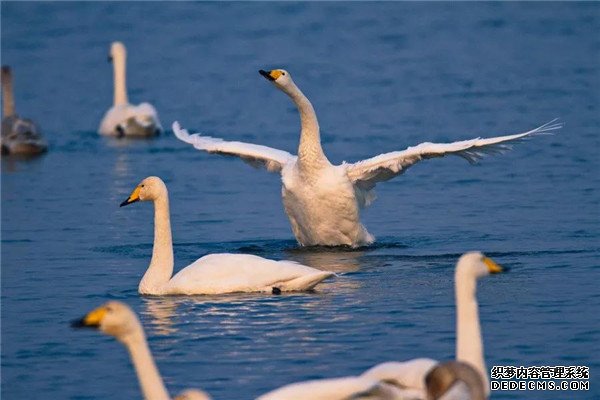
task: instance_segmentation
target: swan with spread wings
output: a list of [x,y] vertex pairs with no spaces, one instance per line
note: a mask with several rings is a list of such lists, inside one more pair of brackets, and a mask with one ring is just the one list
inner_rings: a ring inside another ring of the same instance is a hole
[[190,134],[176,122],[172,126],[177,138],[192,145],[197,149],[213,153],[238,157],[255,166],[261,166],[272,172],[279,172],[282,177],[282,195],[284,206],[297,241],[304,246],[318,245],[331,246],[344,245],[355,247],[371,244],[375,239],[360,222],[359,212],[362,207],[369,205],[374,198],[373,190],[376,184],[390,179],[405,172],[408,168],[422,160],[456,154],[473,164],[486,155],[499,153],[510,149],[510,145],[531,136],[550,133],[562,127],[561,123],[554,120],[527,132],[485,139],[480,138],[443,144],[423,143],[405,150],[392,152],[354,163],[331,164],[322,150],[318,120],[312,104],[294,83],[289,73],[281,68],[269,71],[259,70],[260,74],[289,96],[298,108],[301,121],[301,130],[298,155],[264,146],[233,141],[228,141],[199,134]]

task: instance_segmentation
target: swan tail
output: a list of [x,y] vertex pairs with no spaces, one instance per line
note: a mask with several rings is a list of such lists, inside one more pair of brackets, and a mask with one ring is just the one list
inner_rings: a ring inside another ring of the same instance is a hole
[[308,275],[304,275],[282,283],[273,285],[275,287],[282,291],[302,291],[311,290],[318,284],[324,280],[336,274],[332,272],[326,271],[320,271]]

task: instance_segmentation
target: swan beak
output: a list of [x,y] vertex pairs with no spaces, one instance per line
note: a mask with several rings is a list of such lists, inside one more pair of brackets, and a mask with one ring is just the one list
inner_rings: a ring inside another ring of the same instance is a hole
[[258,73],[270,81],[274,81],[279,78],[282,74],[281,71],[277,70],[267,71],[261,69]]
[[490,274],[494,274],[504,272],[508,269],[506,269],[499,265],[491,259],[487,257],[486,256],[483,260],[483,261],[486,265]]
[[71,327],[76,328],[95,328],[99,327],[102,320],[107,313],[107,309],[104,307],[100,307],[85,315],[83,318],[75,320],[71,322]]
[[140,200],[139,195],[141,188],[140,186],[137,186],[128,198],[120,204],[120,208],[121,207],[131,204]]

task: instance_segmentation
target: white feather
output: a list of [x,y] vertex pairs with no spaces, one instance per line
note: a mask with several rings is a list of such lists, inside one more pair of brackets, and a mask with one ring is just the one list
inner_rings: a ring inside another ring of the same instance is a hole
[[280,150],[265,146],[235,141],[225,141],[221,139],[208,136],[203,136],[199,133],[191,134],[185,129],[181,128],[180,124],[176,121],[172,126],[173,132],[178,139],[189,144],[193,145],[196,149],[219,154],[239,157],[243,160],[256,167],[264,166],[270,172],[280,172],[286,164],[295,161],[296,157],[286,151]]

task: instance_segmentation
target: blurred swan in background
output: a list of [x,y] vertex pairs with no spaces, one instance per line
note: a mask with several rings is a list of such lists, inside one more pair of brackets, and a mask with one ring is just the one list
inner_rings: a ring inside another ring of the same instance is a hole
[[[455,268],[456,335],[456,360],[472,366],[479,374],[483,383],[485,396],[489,395],[489,385],[485,363],[476,292],[477,280],[481,277],[502,272],[506,270],[480,252],[470,252],[461,256]],[[425,358],[402,362],[386,362],[373,367],[365,372],[362,376],[393,384],[404,390],[425,393],[425,376],[436,365],[437,361]]]
[[16,113],[14,99],[12,83],[12,72],[10,66],[2,66],[1,71],[1,77],[3,108],[3,113],[1,126],[0,143],[2,154],[29,155],[35,155],[43,153],[47,150],[47,144],[41,134],[39,127],[32,120],[19,117]]
[[377,365],[368,370],[358,377],[315,380],[290,384],[259,397],[260,400],[315,399],[341,400],[350,398],[386,399],[442,399],[447,400],[454,399],[483,400],[490,394],[484,356],[476,296],[476,283],[478,278],[491,274],[502,272],[503,268],[479,252],[465,253],[459,260],[455,270],[455,290],[457,313],[457,322],[456,361],[441,364],[432,359],[421,358],[403,362],[388,362]]
[[[108,335],[113,336],[123,344],[127,349],[135,369],[144,399],[149,400],[167,400],[171,398],[165,386],[149,348],[143,328],[136,315],[126,304],[116,301],[110,301],[90,312],[82,318],[72,322],[72,328],[95,328]],[[193,400],[210,400],[210,396],[202,391],[195,389],[190,389],[181,393],[176,399]],[[121,397],[116,395],[107,397]]]
[[120,42],[113,42],[110,49],[109,60],[113,63],[114,77],[114,100],[113,107],[108,110],[104,116],[99,128],[99,133],[103,135],[122,137],[149,137],[158,135],[162,131],[162,127],[155,109],[150,103],[142,103],[138,105],[129,104],[127,95],[126,76],[126,50],[124,45]]
[[301,131],[297,157],[285,151],[259,145],[228,141],[199,134],[190,134],[176,122],[172,126],[177,138],[192,145],[197,149],[213,153],[239,157],[252,165],[265,167],[268,171],[281,173],[283,186],[282,191],[283,203],[297,241],[302,245],[346,245],[356,247],[371,244],[375,239],[360,222],[359,214],[360,208],[369,205],[375,198],[373,189],[377,183],[390,180],[421,160],[449,155],[457,155],[473,164],[486,155],[499,153],[509,149],[511,144],[532,136],[551,132],[563,126],[555,120],[525,133],[484,139],[479,138],[445,144],[425,143],[399,151],[379,155],[372,158],[354,163],[331,164],[321,148],[319,125],[312,104],[294,83],[289,73],[281,68],[270,71],[259,70],[260,74],[289,96],[298,108],[301,122]]
[[172,276],[174,264],[169,209],[168,191],[163,181],[157,177],[148,177],[141,182],[120,206],[124,206],[139,201],[153,201],[155,212],[155,223],[153,253],[150,264],[139,285],[138,291],[142,294],[157,295],[180,294],[186,295],[203,294],[219,294],[241,292],[272,292],[276,294],[285,291],[298,291],[311,290],[320,282],[335,274],[332,272],[319,270],[290,261],[275,261],[252,255],[238,254],[213,254],[202,257]]

